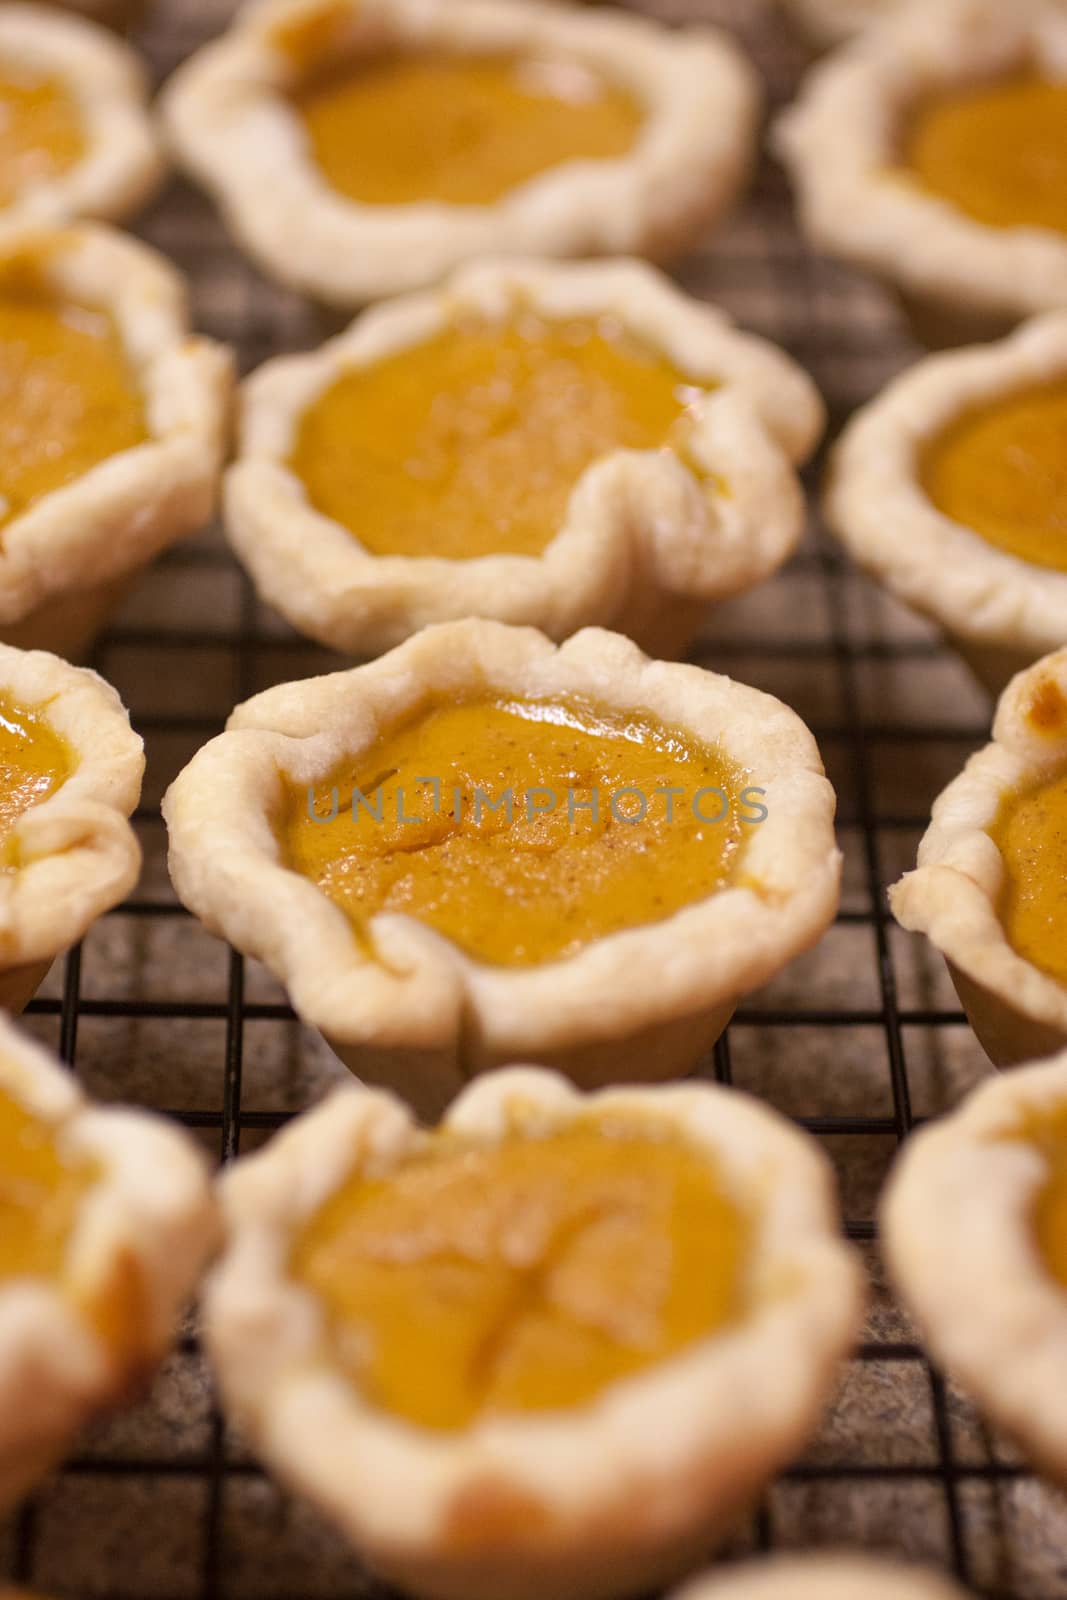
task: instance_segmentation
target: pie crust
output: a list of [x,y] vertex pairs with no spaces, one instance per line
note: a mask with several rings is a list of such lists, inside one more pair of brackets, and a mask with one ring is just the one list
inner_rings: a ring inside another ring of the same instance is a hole
[[950,1116],[916,1133],[904,1148],[881,1205],[883,1251],[898,1291],[916,1319],[932,1355],[971,1393],[992,1421],[1015,1439],[1042,1470],[1063,1482],[1067,1477],[1067,1407],[1060,1375],[1067,1352],[1067,1292],[1047,1268],[1034,1235],[1032,1211],[1050,1169],[1047,1156],[1017,1133],[1022,1118],[1067,1103],[1067,1057],[1063,1055],[983,1084]]
[[1067,573],[1031,563],[996,547],[978,533],[943,514],[928,497],[919,479],[922,448],[968,410],[1035,385],[1067,378],[1067,311],[1031,320],[1002,342],[927,357],[895,380],[849,422],[833,454],[825,501],[827,521],[855,559],[906,603],[938,623],[987,688],[997,695],[1014,674],[1061,644],[1067,635]]
[[[428,623],[475,615],[538,627],[557,640],[588,624],[611,626],[658,655],[682,654],[710,601],[742,590],[771,573],[793,549],[803,527],[805,502],[791,465],[805,460],[820,434],[824,411],[813,384],[791,360],[765,341],[736,329],[721,312],[686,298],[655,270],[633,260],[578,265],[481,263],[462,268],[443,288],[376,307],[316,352],[269,361],[245,385],[240,456],[226,475],[225,502],[228,535],[262,595],[302,631],[338,649],[366,656],[389,648]],[[563,525],[540,556],[499,554],[464,560],[373,554],[346,528],[315,508],[289,460],[302,413],[342,375],[411,348],[468,317],[505,322],[522,310],[554,320],[608,316],[696,383],[717,384],[703,399],[684,459],[676,450],[614,450],[592,464],[574,486]]]
[[[84,1198],[68,1244],[63,1286],[23,1277],[0,1283],[0,1506],[10,1505],[61,1456],[74,1434],[93,1413],[134,1396],[173,1338],[177,1318],[216,1240],[217,1219],[210,1184],[198,1152],[187,1137],[161,1119],[135,1110],[97,1107],[88,1102],[71,1075],[47,1052],[0,1018],[0,1087],[32,1112],[61,1129],[70,1149],[101,1163],[103,1169]],[[123,1346],[107,1338],[86,1318],[116,1303],[136,1307],[143,1323]]]
[[1067,650],[1059,650],[1014,679],[1000,699],[993,724],[993,741],[975,754],[934,803],[931,823],[919,845],[918,866],[890,890],[895,918],[909,931],[925,933],[943,954],[971,1024],[993,1062],[1002,1066],[1038,1058],[1067,1045],[1067,989],[1013,950],[998,915],[997,903],[1004,879],[1003,859],[989,832],[1005,796],[1054,777],[1067,766]]
[[132,729],[117,693],[95,673],[42,652],[26,652],[0,644],[0,688],[24,706],[47,706],[47,723],[72,746],[78,764],[57,790],[22,813],[11,830],[19,851],[19,866],[0,872],[0,1006],[9,1011],[21,1010],[39,985],[55,957],[78,941],[98,917],[122,900],[137,880],[141,861],[139,845],[127,819],[138,804],[144,767],[142,740]]
[[[0,6],[0,59],[60,81],[68,90],[80,111],[86,147],[81,157],[65,171],[27,187],[3,213],[5,223],[53,224],[77,217],[119,220],[138,210],[158,188],[166,171],[163,155],[147,109],[148,84],[140,61],[128,46],[86,18],[63,14],[51,5],[13,3]],[[114,6],[78,7],[101,16]]]
[[6,274],[17,277],[29,267],[61,298],[104,309],[112,316],[142,390],[149,438],[141,444],[108,457],[78,479],[47,494],[5,524],[0,549],[0,634],[7,642],[73,656],[82,654],[134,575],[167,545],[201,527],[212,515],[225,439],[231,382],[231,355],[213,341],[190,335],[185,288],[180,275],[159,254],[131,238],[98,224],[80,224],[62,229],[11,229],[0,239],[0,295]]
[[[264,961],[288,988],[298,1014],[320,1031],[360,1077],[393,1085],[412,1102],[436,1114],[472,1074],[526,1055],[567,1072],[582,1084],[668,1078],[691,1068],[723,1029],[738,999],[816,941],[836,911],[840,860],[833,834],[834,797],[812,737],[794,713],[769,696],[692,666],[649,661],[627,638],[587,628],[557,648],[537,631],[472,619],[425,629],[382,658],[351,670],[271,689],[236,708],[225,732],[198,752],[164,797],[172,876],[180,897],[211,931]],[[518,969],[480,963],[422,923],[394,913],[372,922],[379,961],[359,947],[346,914],[309,880],[283,866],[272,819],[282,801],[285,774],[300,784],[320,782],[343,756],[373,746],[379,724],[466,689],[538,698],[584,695],[611,709],[644,711],[720,749],[766,791],[767,819],[749,834],[744,862],[758,888],[731,886],[664,919],[597,938],[566,959]]]
[[368,1402],[330,1359],[314,1295],[286,1272],[288,1246],[296,1230],[361,1163],[402,1156],[419,1138],[409,1111],[390,1095],[356,1086],[341,1088],[227,1176],[222,1190],[230,1237],[227,1253],[209,1280],[205,1304],[207,1340],[227,1405],[271,1466],[338,1523],[374,1567],[404,1588],[442,1600],[530,1600],[605,1597],[651,1587],[683,1570],[725,1532],[768,1476],[795,1453],[812,1430],[858,1327],[862,1275],[840,1235],[830,1168],[813,1142],[749,1097],[708,1084],[604,1091],[587,1100],[551,1072],[520,1065],[494,1074],[466,1090],[447,1115],[446,1129],[493,1143],[514,1128],[547,1131],[595,1110],[667,1117],[688,1143],[714,1152],[727,1187],[757,1208],[752,1249],[756,1302],[732,1331],[702,1339],[674,1358],[610,1386],[584,1406],[481,1418],[464,1430],[441,1433],[400,1421]]
[[[214,194],[240,242],[266,271],[288,285],[344,308],[432,283],[463,261],[488,254],[575,256],[633,253],[660,258],[680,253],[720,216],[743,185],[753,160],[760,95],[753,69],[726,36],[707,28],[672,32],[639,17],[523,0],[451,0],[447,6],[427,6],[420,0],[272,0],[244,11],[228,33],[181,68],[163,97],[171,143],[182,165]],[[451,205],[431,201],[389,206],[359,204],[332,190],[311,158],[304,132],[286,94],[322,62],[372,56],[394,47],[402,51],[563,56],[625,86],[648,107],[646,122],[629,154],[605,161],[567,161],[514,188],[492,205]]]
[[826,47],[838,44],[896,13],[906,0],[779,0],[780,7],[791,15],[801,27],[806,38],[815,46]]
[[867,32],[813,70],[797,102],[777,121],[773,143],[796,183],[801,225],[817,247],[872,271],[897,286],[918,312],[918,330],[934,343],[947,344],[1001,332],[1022,317],[1067,306],[1067,237],[1042,227],[987,227],[895,171],[895,134],[901,115],[927,92],[990,78],[1032,62],[1056,79],[1067,73],[1067,12],[1055,4],[1004,5],[1000,0],[938,0],[937,5],[908,5],[884,26]]
[[876,1561],[864,1556],[834,1552],[772,1559],[728,1568],[687,1585],[674,1596],[672,1600],[858,1600],[862,1596],[866,1600],[965,1600],[963,1591],[940,1574],[927,1569],[888,1560]]

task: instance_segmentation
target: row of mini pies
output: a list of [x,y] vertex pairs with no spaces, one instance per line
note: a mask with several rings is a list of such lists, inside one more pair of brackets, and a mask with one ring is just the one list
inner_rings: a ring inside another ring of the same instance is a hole
[[[204,1296],[206,1342],[226,1406],[270,1467],[341,1527],[371,1566],[412,1591],[442,1600],[569,1600],[625,1595],[677,1577],[726,1536],[766,1482],[810,1438],[860,1324],[861,1273],[839,1230],[830,1165],[812,1139],[748,1096],[709,1083],[601,1091],[587,1098],[543,1068],[513,1067],[483,1078],[455,1101],[442,1125],[446,1140],[477,1150],[544,1140],[576,1127],[645,1128],[707,1158],[743,1224],[739,1308],[731,1322],[575,1402],[531,1414],[490,1411],[442,1432],[408,1420],[364,1390],[340,1351],[331,1310],[299,1263],[301,1239],[349,1184],[387,1185],[430,1148],[407,1107],[387,1094],[355,1085],[337,1090],[222,1178],[224,1243]],[[75,1430],[99,1408],[129,1399],[169,1343],[181,1308],[219,1244],[213,1191],[187,1137],[146,1113],[90,1106],[66,1071],[0,1021],[0,1106],[15,1106],[84,1188],[55,1269],[0,1279],[0,1499],[10,1503],[64,1453]],[[915,1136],[900,1158],[880,1211],[891,1274],[936,1354],[1054,1478],[1067,1474],[1059,1375],[1067,1342],[1067,1290],[1038,1245],[1033,1216],[1055,1160],[1040,1136],[1067,1113],[1067,1055],[986,1084],[954,1115]],[[818,1590],[768,1570],[739,1579],[738,1595],[851,1595],[844,1582]],[[885,1598],[946,1594],[933,1580],[885,1574]],[[448,1345],[435,1351],[447,1377]]]
[[[671,33],[641,18],[517,0],[456,0],[430,7],[415,0],[274,0],[241,11],[230,30],[179,70],[164,96],[165,124],[178,159],[215,194],[240,240],[269,272],[299,289],[344,307],[431,283],[471,258],[497,254],[576,256],[631,253],[666,259],[692,243],[737,195],[753,163],[760,93],[752,68],[728,38],[707,28]],[[802,224],[816,243],[885,277],[936,312],[943,332],[957,322],[988,328],[1067,304],[1067,241],[1054,226],[994,226],[906,179],[898,165],[899,132],[912,106],[935,95],[1033,69],[1059,82],[1067,52],[1067,14],[1059,0],[944,0],[903,6],[815,70],[774,136],[797,184]],[[291,99],[307,75],[392,49],[561,58],[628,89],[644,109],[644,123],[631,149],[611,160],[561,162],[486,204],[411,203],[398,206],[358,203],[324,182]],[[0,53],[57,74],[80,103],[90,136],[84,157],[68,171],[27,188],[8,214],[13,220],[128,215],[161,176],[161,155],[146,117],[136,63],[115,40],[92,37],[92,26],[19,4],[0,14]]]
[[[740,592],[771,574],[793,549],[803,526],[804,499],[795,471],[816,443],[824,413],[813,384],[789,358],[636,261],[577,264],[486,262],[463,268],[446,286],[372,309],[315,352],[270,361],[244,385],[237,458],[225,477],[225,519],[230,538],[263,595],[303,632],[340,650],[367,655],[387,648],[430,623],[473,614],[537,627],[558,640],[591,623],[626,633],[655,655],[679,655],[700,626],[708,603]],[[303,416],[336,384],[475,316],[505,324],[521,305],[551,321],[607,318],[670,362],[689,383],[687,450],[612,451],[584,471],[571,494],[562,526],[540,555],[485,555],[471,559],[373,554],[351,529],[315,507],[291,457]],[[145,246],[94,223],[60,229],[19,229],[0,242],[0,294],[30,261],[61,300],[104,308],[112,317],[143,392],[149,440],[106,459],[9,520],[0,554],[0,630],[8,641],[78,656],[136,575],[160,549],[208,520],[225,454],[231,380],[228,353],[208,340],[189,336],[185,291],[176,271]],[[939,622],[994,693],[1018,669],[1062,644],[1067,626],[1067,575],[1003,550],[937,508],[921,481],[923,454],[961,417],[1067,376],[1067,312],[1034,319],[1002,342],[926,358],[855,416],[833,456],[826,499],[828,520],[858,560],[910,604]]]
[[[854,1600],[861,1594],[868,1600],[964,1600],[961,1590],[938,1575],[915,1567],[883,1563],[865,1557],[823,1556],[778,1559],[732,1567],[707,1578],[692,1581],[668,1600]],[[22,1590],[1,1589],[0,1600],[40,1600]]]
[[[428,628],[382,657],[358,668],[270,689],[235,709],[225,732],[201,748],[165,798],[172,876],[181,897],[210,930],[266,964],[289,991],[297,1012],[363,1075],[394,1084],[435,1113],[472,1074],[521,1056],[539,1059],[587,1083],[685,1072],[712,1046],[738,1001],[817,941],[836,911],[840,862],[833,831],[834,798],[812,737],[798,717],[773,697],[696,667],[650,660],[623,636],[585,629],[558,647],[537,631],[472,620]],[[385,964],[353,937],[347,915],[318,886],[288,865],[274,827],[286,787],[327,783],[340,762],[368,758],[381,729],[435,701],[474,693],[512,699],[583,699],[617,714],[648,715],[713,749],[763,788],[768,816],[746,841],[745,882],[718,888],[672,914],[602,936],[572,955],[517,970],[481,960],[408,917],[382,916],[376,924]],[[999,704],[992,739],[936,802],[917,867],[892,890],[894,910],[905,928],[924,931],[945,955],[975,1029],[997,1063],[1031,1059],[1067,1044],[1067,991],[1042,958],[1014,947],[1000,914],[1006,865],[990,832],[1006,799],[1052,781],[1067,765],[1067,651],[1061,649],[1014,679]],[[75,750],[76,768],[61,786],[13,820],[10,870],[0,876],[0,999],[10,1010],[24,1005],[52,961],[130,890],[139,869],[139,851],[127,818],[139,800],[142,748],[114,692],[93,674],[42,653],[0,647],[0,687],[21,706],[46,706],[49,723]]]

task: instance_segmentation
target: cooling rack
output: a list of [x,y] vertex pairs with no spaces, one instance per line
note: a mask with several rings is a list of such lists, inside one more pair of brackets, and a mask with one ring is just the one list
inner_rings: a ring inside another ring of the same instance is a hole
[[[1067,1506],[1033,1477],[924,1360],[913,1330],[884,1287],[874,1244],[874,1201],[897,1146],[917,1121],[946,1107],[988,1070],[936,959],[891,924],[884,889],[911,862],[933,797],[986,734],[990,705],[929,631],[857,576],[819,530],[814,508],[821,463],[811,470],[812,526],[800,553],[774,582],[715,611],[693,659],[779,694],[814,728],[838,794],[846,871],[842,913],[820,946],[743,1005],[704,1071],[759,1094],[803,1125],[828,1148],[839,1173],[848,1231],[868,1260],[874,1289],[864,1339],[817,1440],[770,1489],[729,1552],[856,1544],[929,1560],[995,1600],[1067,1600]],[[298,637],[263,609],[213,530],[160,560],[98,649],[95,665],[119,688],[148,747],[148,774],[138,822],[146,869],[133,899],[106,917],[56,970],[26,1016],[27,1027],[57,1048],[94,1095],[154,1106],[178,1118],[221,1161],[252,1148],[344,1074],[329,1052],[301,1027],[264,970],[211,939],[176,905],[167,879],[158,799],[172,776],[242,698],[270,684],[341,663]],[[267,1479],[216,1413],[191,1322],[145,1405],[88,1433],[57,1477],[0,1528],[0,1572],[70,1600],[389,1600],[333,1533]],[[789,349],[814,375],[829,403],[833,427],[916,355],[890,301],[876,288],[808,254],[793,226],[784,178],[767,162],[733,224],[679,267],[681,283]],[[138,229],[189,274],[198,328],[233,345],[243,372],[275,352],[312,346],[325,331],[314,309],[265,283],[238,256],[202,198],[175,183]],[[667,22],[719,21],[741,35],[764,74],[772,104],[791,96],[805,59],[783,24],[753,0],[640,0]],[[161,0],[140,42],[159,79],[224,24],[226,0]]]

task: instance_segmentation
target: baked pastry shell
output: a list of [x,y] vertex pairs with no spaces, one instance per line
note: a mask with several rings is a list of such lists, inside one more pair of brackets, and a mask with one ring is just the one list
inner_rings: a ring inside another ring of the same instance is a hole
[[148,86],[144,69],[133,50],[88,18],[63,13],[50,4],[13,3],[0,6],[0,58],[61,80],[78,106],[86,145],[82,157],[66,171],[27,187],[0,215],[0,233],[10,225],[59,223],[76,217],[118,221],[138,210],[157,191],[166,171],[162,150],[147,108]]
[[[326,302],[347,308],[435,282],[464,260],[498,254],[572,256],[634,253],[660,258],[680,253],[729,207],[752,167],[761,96],[755,72],[727,36],[706,28],[672,32],[637,16],[523,0],[451,0],[447,6],[428,7],[419,0],[269,0],[243,12],[227,34],[198,53],[174,76],[162,100],[166,126],[178,161],[214,195],[241,244],[270,276]],[[579,62],[631,91],[648,111],[632,152],[611,161],[570,161],[543,172],[491,204],[460,206],[430,201],[394,206],[360,205],[331,189],[310,154],[306,134],[286,97],[317,60],[366,59],[389,49],[470,54],[549,55]],[[278,42],[293,31],[321,43],[309,60]]]
[[295,1231],[359,1163],[403,1154],[417,1138],[410,1112],[389,1095],[356,1087],[341,1089],[229,1175],[222,1190],[230,1244],[205,1293],[206,1339],[224,1395],[240,1424],[274,1469],[339,1523],[375,1567],[407,1589],[442,1600],[532,1600],[629,1594],[674,1575],[725,1531],[765,1478],[794,1453],[813,1427],[857,1327],[862,1297],[856,1260],[839,1235],[832,1172],[815,1144],[750,1098],[712,1085],[604,1091],[589,1099],[541,1068],[514,1067],[480,1080],[453,1105],[445,1126],[491,1143],[515,1127],[547,1130],[582,1115],[623,1111],[668,1119],[688,1141],[715,1154],[727,1189],[756,1210],[752,1281],[755,1303],[742,1324],[603,1392],[580,1409],[479,1420],[461,1432],[438,1434],[378,1411],[335,1369],[315,1297],[286,1275],[287,1252]]
[[[134,1396],[172,1340],[179,1313],[217,1239],[216,1207],[204,1165],[192,1142],[162,1119],[134,1110],[97,1107],[88,1102],[72,1077],[55,1059],[0,1017],[0,1087],[57,1130],[66,1151],[100,1163],[102,1173],[85,1195],[69,1241],[62,1285],[28,1278],[0,1282],[0,1507],[9,1505],[61,1456],[74,1434],[93,1413]],[[94,1309],[116,1302],[136,1307],[144,1322],[122,1346],[106,1340],[88,1321]]]
[[896,137],[901,118],[923,96],[1035,64],[1057,78],[1067,74],[1067,14],[1059,7],[1040,3],[1005,5],[998,0],[938,0],[938,4],[906,6],[885,24],[863,34],[816,66],[774,129],[774,148],[793,176],[802,228],[817,247],[867,269],[898,287],[916,318],[916,331],[931,343],[948,344],[996,336],[1024,317],[1067,306],[1067,236],[1036,227],[997,228],[984,225],[896,171]]
[[684,1586],[670,1600],[858,1600],[862,1596],[866,1600],[966,1600],[963,1591],[940,1574],[927,1569],[888,1560],[882,1561],[859,1555],[834,1552],[790,1557],[783,1556],[724,1569]]
[[925,1344],[995,1424],[1014,1438],[1042,1471],[1067,1482],[1067,1403],[1060,1378],[1067,1355],[1067,1291],[1048,1271],[1034,1234],[1032,1209],[1048,1173],[1048,1162],[1038,1149],[1011,1135],[1025,1116],[1067,1104],[1067,1056],[1061,1055],[986,1083],[969,1096],[960,1110],[911,1136],[898,1162],[881,1205],[881,1245],[897,1290],[919,1324]]
[[45,706],[47,722],[73,749],[77,763],[72,773],[51,795],[23,812],[11,829],[20,865],[0,874],[0,1005],[12,1011],[25,1005],[55,957],[75,943],[102,913],[121,901],[136,882],[141,864],[140,848],[128,819],[139,801],[144,766],[143,747],[116,692],[95,673],[42,652],[25,652],[0,644],[0,688],[28,707]]
[[937,622],[986,688],[996,696],[1017,672],[1062,644],[1067,635],[1067,573],[1032,564],[993,545],[976,532],[944,515],[927,496],[919,480],[923,449],[965,413],[1038,384],[1067,379],[1067,315],[1066,311],[1032,319],[1000,343],[929,356],[902,374],[850,421],[832,455],[825,496],[826,520],[854,558],[910,607]]
[[989,832],[1005,796],[1052,779],[1067,765],[1067,650],[1059,650],[1016,677],[998,702],[990,744],[970,757],[964,769],[935,801],[931,822],[919,846],[918,865],[889,891],[896,919],[909,931],[924,933],[942,953],[975,1033],[996,1065],[1005,1067],[1046,1054],[1067,1044],[1067,989],[1013,950],[998,915],[997,905],[1004,881],[1004,862]]
[[[274,688],[236,708],[225,732],[198,752],[164,797],[172,877],[181,898],[211,930],[264,962],[289,989],[295,1008],[363,1078],[394,1085],[419,1107],[436,1114],[472,1074],[526,1055],[567,1072],[583,1084],[670,1077],[691,1067],[723,1029],[738,998],[815,942],[836,911],[840,860],[833,833],[834,797],[809,730],[774,698],[695,667],[650,661],[630,641],[601,629],[585,629],[557,648],[539,632],[474,619],[425,629],[384,657],[346,672]],[[342,757],[372,748],[379,727],[419,708],[467,692],[542,697],[579,694],[613,709],[644,711],[719,747],[764,789],[769,816],[746,839],[745,871],[761,888],[729,887],[663,920],[599,937],[568,958],[521,969],[480,963],[428,926],[400,914],[381,914],[371,921],[378,960],[361,950],[346,914],[307,878],[283,866],[274,821],[284,801],[285,780],[309,786],[324,779]]]
[[113,454],[70,483],[47,493],[5,524],[0,552],[0,635],[10,643],[80,657],[139,570],[169,544],[203,526],[213,512],[226,437],[232,382],[231,355],[213,341],[191,335],[185,286],[179,274],[157,251],[99,224],[78,224],[60,229],[19,228],[0,231],[0,293],[5,275],[29,261],[58,296],[106,310],[112,316],[141,390],[149,436],[142,444]]
[[799,27],[805,40],[815,49],[824,49],[841,43],[873,25],[882,23],[899,8],[903,0],[777,0],[778,8],[790,17]]
[[[365,655],[387,649],[429,623],[476,615],[538,627],[557,640],[593,623],[628,634],[652,654],[681,655],[710,601],[738,592],[770,574],[794,548],[804,525],[804,500],[792,466],[808,457],[822,429],[824,410],[813,384],[791,360],[765,341],[739,331],[720,311],[686,298],[654,270],[634,260],[575,265],[500,261],[461,268],[442,288],[378,306],[316,352],[271,360],[245,383],[239,458],[225,476],[225,515],[230,540],[263,596],[301,630],[339,650]],[[574,487],[562,526],[540,556],[495,555],[466,560],[374,555],[346,528],[315,509],[289,460],[303,413],[343,374],[376,364],[471,315],[501,322],[525,310],[552,320],[609,317],[673,364],[693,383],[717,383],[699,404],[685,461],[673,450],[610,451],[588,467]]]

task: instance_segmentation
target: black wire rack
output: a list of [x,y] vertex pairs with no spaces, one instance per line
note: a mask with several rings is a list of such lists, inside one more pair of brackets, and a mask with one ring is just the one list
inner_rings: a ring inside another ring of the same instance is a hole
[[[872,1271],[872,1305],[863,1341],[817,1440],[771,1488],[727,1554],[833,1545],[873,1547],[931,1561],[995,1600],[1067,1600],[1067,1511],[925,1361],[914,1332],[881,1281],[875,1245],[874,1203],[895,1150],[919,1119],[944,1109],[988,1070],[936,959],[891,924],[884,887],[911,863],[933,797],[987,733],[990,705],[930,632],[857,575],[817,527],[818,462],[810,473],[814,523],[800,553],[774,582],[715,611],[695,660],[778,693],[814,728],[838,793],[846,871],[842,913],[820,946],[742,1006],[704,1071],[760,1095],[796,1119],[829,1149],[839,1172],[848,1230]],[[98,648],[96,665],[120,689],[147,744],[150,767],[137,823],[147,862],[139,889],[58,966],[25,1017],[28,1028],[55,1046],[94,1095],[151,1105],[179,1119],[224,1163],[259,1143],[344,1071],[298,1022],[264,970],[212,940],[176,904],[166,876],[158,800],[168,781],[241,699],[269,684],[342,664],[296,636],[261,606],[214,531],[167,554]],[[90,1432],[54,1480],[0,1527],[0,1573],[73,1600],[388,1600],[333,1533],[274,1486],[231,1434],[214,1405],[191,1322],[145,1405]],[[918,353],[882,292],[809,254],[794,228],[783,175],[766,162],[734,223],[678,269],[682,284],[790,350],[816,378],[831,408],[832,429]],[[188,272],[198,327],[234,346],[242,372],[279,351],[310,347],[328,331],[313,308],[264,282],[237,254],[201,197],[175,183],[138,230]],[[719,21],[741,35],[764,74],[772,105],[789,98],[805,63],[784,24],[750,0],[640,0],[667,22]],[[141,43],[160,79],[226,20],[227,0],[161,0]]]

